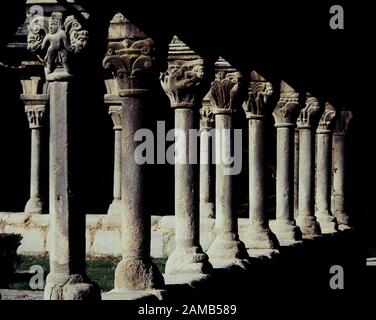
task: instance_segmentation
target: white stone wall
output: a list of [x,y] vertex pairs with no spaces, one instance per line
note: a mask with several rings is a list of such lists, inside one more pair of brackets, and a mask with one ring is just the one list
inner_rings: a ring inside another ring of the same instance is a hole
[[[0,213],[0,233],[18,233],[23,236],[22,243],[17,252],[26,255],[44,255],[48,254],[49,248],[49,215],[27,215],[23,213]],[[121,229],[121,217],[112,215],[91,215],[86,215],[86,251],[88,257],[112,257],[121,255],[120,249]],[[151,256],[156,258],[169,256],[175,247],[174,228],[174,216],[151,216]],[[215,238],[215,219],[201,219],[200,231],[200,242],[205,252]],[[248,219],[239,219],[239,229],[240,239],[243,236]]]

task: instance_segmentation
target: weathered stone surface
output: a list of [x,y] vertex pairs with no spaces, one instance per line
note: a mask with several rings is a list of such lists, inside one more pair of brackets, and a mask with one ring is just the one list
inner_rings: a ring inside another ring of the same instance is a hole
[[175,216],[162,216],[160,220],[160,225],[161,229],[166,230],[175,230]]
[[119,255],[121,252],[120,246],[121,242],[121,236],[119,231],[104,231],[100,230],[96,232],[96,233],[93,244],[92,251],[94,255]]
[[151,257],[155,258],[162,257],[164,254],[164,233],[160,231],[152,231],[151,234]]
[[28,230],[24,228],[20,227],[15,227],[8,224],[5,228],[5,233],[10,233],[21,234],[23,238],[21,241],[21,245],[18,249],[18,252],[24,254],[37,254],[43,252],[46,250],[45,246],[45,242],[46,238],[45,233],[40,229],[32,229]]

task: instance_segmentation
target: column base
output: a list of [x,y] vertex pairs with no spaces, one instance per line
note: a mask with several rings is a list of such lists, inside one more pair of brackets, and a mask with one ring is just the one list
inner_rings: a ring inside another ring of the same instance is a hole
[[145,301],[146,302],[155,302],[163,300],[166,298],[166,290],[140,290],[140,291],[120,289],[114,289],[110,291],[102,294],[102,300],[128,300],[141,302]]
[[205,254],[200,246],[194,246],[196,247],[182,248],[177,247],[172,253],[169,257],[166,263],[165,272],[168,275],[172,275],[181,273],[186,274],[209,274],[212,270],[212,266],[209,261],[207,254]]
[[80,274],[70,274],[51,273],[47,276],[46,283],[44,294],[44,300],[90,300],[92,301],[97,300],[101,300],[101,295],[99,286],[95,283],[90,281],[90,280],[86,275]]
[[115,271],[115,290],[125,290],[129,291],[146,290],[162,289],[164,286],[164,280],[162,275],[156,265],[152,262],[151,258],[130,257],[126,257],[121,260],[118,264]]
[[113,199],[112,203],[110,205],[107,213],[110,215],[121,215],[122,209],[122,203],[121,199]]
[[271,223],[272,230],[276,235],[279,241],[290,242],[300,241],[302,238],[302,234],[300,229],[297,225],[296,227],[295,221],[276,220],[273,225]]
[[296,220],[296,224],[300,227],[302,234],[307,235],[317,235],[321,234],[321,230],[320,225],[317,220],[315,216],[311,216],[299,215],[298,216]]
[[316,217],[320,225],[321,231],[323,233],[330,233],[337,232],[338,230],[338,225],[337,221],[335,217],[328,213],[318,213],[317,212]]
[[244,243],[240,241],[238,235],[234,233],[229,233],[219,232],[214,241],[209,248],[207,252],[210,260],[214,267],[219,268],[226,268],[230,266],[235,265],[239,266],[243,268],[247,268],[249,264],[249,257]]
[[250,224],[244,237],[245,248],[250,249],[276,249],[280,246],[277,238],[275,234],[269,228],[259,227]]
[[205,218],[214,218],[215,214],[214,213],[214,204],[209,202],[203,202],[205,203],[200,203],[200,217]]
[[44,204],[41,200],[40,198],[30,198],[26,204],[25,208],[24,210],[25,214],[42,214],[44,210]]
[[334,213],[333,211],[333,216],[336,218],[339,225],[345,225],[350,227],[351,225],[350,219],[346,212],[342,211],[344,212],[339,211],[335,211]]

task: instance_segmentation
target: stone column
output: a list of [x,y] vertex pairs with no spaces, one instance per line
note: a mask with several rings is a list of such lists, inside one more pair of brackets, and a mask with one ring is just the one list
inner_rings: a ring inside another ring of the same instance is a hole
[[148,99],[150,82],[153,75],[152,69],[154,45],[153,40],[149,38],[120,14],[116,14],[110,24],[108,52],[103,62],[104,68],[112,71],[117,80],[122,106],[122,233],[121,247],[122,251],[122,259],[117,266],[115,272],[115,292],[143,291],[153,289],[160,289],[164,287],[164,280],[160,272],[151,259],[150,254],[151,228],[151,218],[145,210],[144,201],[144,164],[135,157],[135,151],[140,142],[135,141],[135,135],[138,130],[143,128],[143,124],[148,108],[152,107]]
[[[80,206],[77,171],[78,173],[77,161],[79,154],[74,146],[78,131],[74,119],[77,108],[73,103],[72,89],[75,86],[71,58],[85,48],[88,38],[88,34],[73,16],[68,16],[64,21],[62,13],[53,12],[48,22],[49,28],[39,34],[40,46],[35,46],[35,37],[29,35],[28,40],[33,39],[32,51],[47,50],[45,58],[45,67],[46,79],[49,83],[50,101],[50,233],[51,237],[50,252],[50,272],[47,277],[44,294],[45,300],[99,300],[101,297],[98,285],[90,281],[85,270],[85,214]],[[31,35],[39,29],[30,28]]]
[[210,259],[214,266],[221,266],[229,264],[237,264],[243,267],[247,264],[249,258],[244,243],[239,240],[238,229],[238,220],[235,214],[235,204],[233,200],[233,189],[234,177],[230,169],[232,165],[228,161],[232,152],[240,152],[234,149],[233,122],[232,116],[235,111],[239,96],[241,76],[229,63],[220,58],[215,64],[215,74],[216,78],[212,83],[208,96],[213,106],[213,112],[215,116],[216,141],[216,238],[207,251]]
[[31,76],[23,73],[23,79],[21,81],[23,92],[20,97],[24,104],[31,132],[31,148],[30,193],[30,197],[26,204],[24,212],[27,214],[40,214],[45,213],[45,204],[42,198],[41,191],[42,172],[41,161],[42,143],[41,138],[42,138],[44,122],[49,98],[47,91],[47,85],[42,76],[38,74],[40,70],[43,72],[42,66],[36,62],[24,62],[24,73],[33,73],[33,71],[37,71],[35,75]]
[[265,150],[265,119],[269,100],[273,93],[273,88],[270,82],[268,82],[260,75],[253,71],[251,74],[251,81],[249,91],[248,100],[243,104],[243,108],[247,117],[249,126],[249,207],[249,226],[244,241],[247,249],[273,249],[278,248],[279,244],[275,234],[269,229],[269,220],[266,209],[265,169],[265,164],[266,160],[264,156]]
[[203,60],[175,36],[170,44],[168,56],[168,70],[161,75],[161,84],[170,101],[175,114],[175,130],[179,133],[176,137],[175,146],[179,156],[175,158],[175,239],[176,247],[167,260],[165,273],[169,275],[186,274],[205,274],[211,272],[211,265],[208,260],[208,256],[202,250],[199,239],[199,229],[198,164],[191,161],[189,154],[196,151],[189,148],[188,138],[190,129],[198,129],[199,106],[201,105],[205,89],[203,85]]
[[105,81],[107,92],[104,97],[105,103],[109,109],[109,113],[112,119],[114,126],[113,128],[114,132],[114,165],[113,188],[113,200],[108,210],[108,214],[113,215],[121,215],[122,206],[121,193],[122,187],[121,189],[122,179],[121,180],[122,172],[122,149],[121,145],[122,131],[122,103],[121,99],[118,94],[118,87],[116,79],[106,79]]
[[351,120],[353,116],[352,112],[344,109],[339,111],[339,116],[335,124],[335,128],[333,136],[333,173],[332,206],[332,211],[337,220],[339,225],[339,229],[347,229],[351,227],[351,221],[346,211],[346,178],[345,174],[346,164],[346,140],[348,128]]
[[294,133],[294,217],[295,219],[298,215],[298,211],[299,191],[299,132],[298,128],[295,128]]
[[213,135],[214,131],[213,129],[214,117],[211,104],[209,98],[206,96],[203,101],[200,111],[200,218],[214,218],[214,213],[213,192],[212,187],[214,184],[214,178],[212,174],[212,167],[213,159],[212,155]]
[[275,228],[273,230],[276,234],[279,241],[295,241],[301,239],[301,232],[298,226],[296,226],[294,218],[294,141],[294,130],[297,113],[299,109],[299,94],[290,86],[286,82],[282,81],[281,86],[280,98],[273,113],[277,130],[277,166],[276,189],[276,215]]
[[314,214],[314,138],[312,129],[314,125],[315,116],[317,115],[320,108],[318,100],[307,92],[306,105],[301,111],[297,121],[297,125],[299,129],[300,140],[299,157],[299,201],[297,223],[304,235],[313,235],[320,234],[320,227]]
[[316,160],[316,217],[320,225],[322,233],[330,233],[338,230],[338,226],[336,218],[332,215],[330,206],[331,190],[331,170],[332,166],[331,163],[332,141],[332,126],[336,113],[335,108],[327,102],[325,105],[325,109],[321,117],[316,134],[316,150],[317,148]]

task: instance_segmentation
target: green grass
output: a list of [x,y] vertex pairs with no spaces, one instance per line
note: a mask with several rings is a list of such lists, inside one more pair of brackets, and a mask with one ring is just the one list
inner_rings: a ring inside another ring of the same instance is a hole
[[[87,260],[86,269],[88,275],[90,279],[96,282],[100,287],[102,291],[108,291],[113,289],[114,277],[115,268],[120,260],[119,258],[99,258]],[[20,264],[16,271],[26,271],[30,270],[30,267],[34,265],[38,265],[42,266],[45,272],[45,275],[47,275],[49,271],[49,264],[48,257],[40,257],[20,256]],[[22,290],[30,290],[27,282],[14,282],[10,284],[9,288],[13,289]],[[167,258],[153,258],[154,263],[158,266],[159,270],[163,273],[165,269],[165,266]]]

